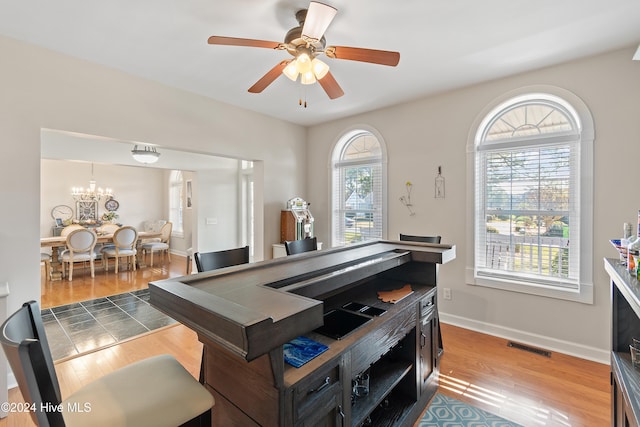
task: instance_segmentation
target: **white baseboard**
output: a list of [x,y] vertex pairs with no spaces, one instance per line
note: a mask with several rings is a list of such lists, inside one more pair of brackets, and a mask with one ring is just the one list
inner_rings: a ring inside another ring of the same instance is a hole
[[610,351],[561,340],[501,326],[440,312],[439,315],[441,323],[449,324],[478,332],[487,334],[529,345],[546,350],[553,351],[588,360],[608,365],[610,364]]
[[186,251],[184,251],[171,249],[169,250],[171,255],[176,255],[184,257],[188,256],[187,255]]

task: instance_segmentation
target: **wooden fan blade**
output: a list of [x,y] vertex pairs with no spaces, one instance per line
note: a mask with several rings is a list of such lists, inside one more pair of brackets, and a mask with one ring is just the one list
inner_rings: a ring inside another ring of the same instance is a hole
[[335,99],[340,97],[344,95],[344,93],[342,89],[337,82],[331,73],[332,72],[328,72],[322,79],[318,80],[318,82],[326,92],[330,99]]
[[219,36],[211,36],[208,40],[209,44],[221,45],[240,46],[255,47],[266,48],[270,48],[274,49],[279,47],[282,44],[278,42],[260,40],[240,38],[229,37]]
[[395,66],[399,63],[400,57],[400,53],[398,52],[361,48],[338,46],[330,46],[325,49],[325,54],[331,58],[358,61],[390,66]]
[[247,90],[251,93],[260,93],[281,75],[283,70],[290,61],[285,60],[279,63],[269,71],[250,88]]

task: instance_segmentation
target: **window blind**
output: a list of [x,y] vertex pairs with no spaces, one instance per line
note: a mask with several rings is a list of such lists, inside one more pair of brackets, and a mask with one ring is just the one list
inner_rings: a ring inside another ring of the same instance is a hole
[[578,289],[580,276],[580,139],[578,122],[569,106],[559,100],[532,98],[521,98],[512,104],[505,104],[486,119],[487,126],[481,130],[481,139],[476,148],[475,273],[477,277],[510,280],[538,285]]

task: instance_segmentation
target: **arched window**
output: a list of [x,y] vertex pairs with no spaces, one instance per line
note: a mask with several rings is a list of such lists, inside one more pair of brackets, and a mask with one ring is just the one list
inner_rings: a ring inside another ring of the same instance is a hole
[[355,130],[344,135],[334,149],[332,159],[332,245],[337,246],[366,240],[382,238],[384,233],[384,211],[383,206],[386,186],[385,181],[385,151],[380,139],[371,132],[364,130]]
[[183,218],[183,179],[182,172],[178,170],[174,170],[170,172],[169,185],[169,220],[173,223],[172,234],[177,235],[181,235],[184,233]]
[[[475,235],[474,284],[587,302],[592,299],[591,268],[591,240],[590,235],[592,188],[592,129],[585,134],[583,119],[576,108],[560,97],[545,93],[529,93],[506,100],[491,110],[478,126],[474,143],[475,168],[474,209]],[[587,110],[588,126],[592,128]]]

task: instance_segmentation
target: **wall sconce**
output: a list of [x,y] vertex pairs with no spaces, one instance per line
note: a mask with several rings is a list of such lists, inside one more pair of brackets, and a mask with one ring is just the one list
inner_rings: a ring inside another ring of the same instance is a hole
[[410,181],[406,181],[405,187],[406,195],[401,196],[399,199],[404,206],[406,206],[409,211],[411,217],[415,215],[415,213],[413,210],[413,206],[411,202],[411,198],[412,184]]

